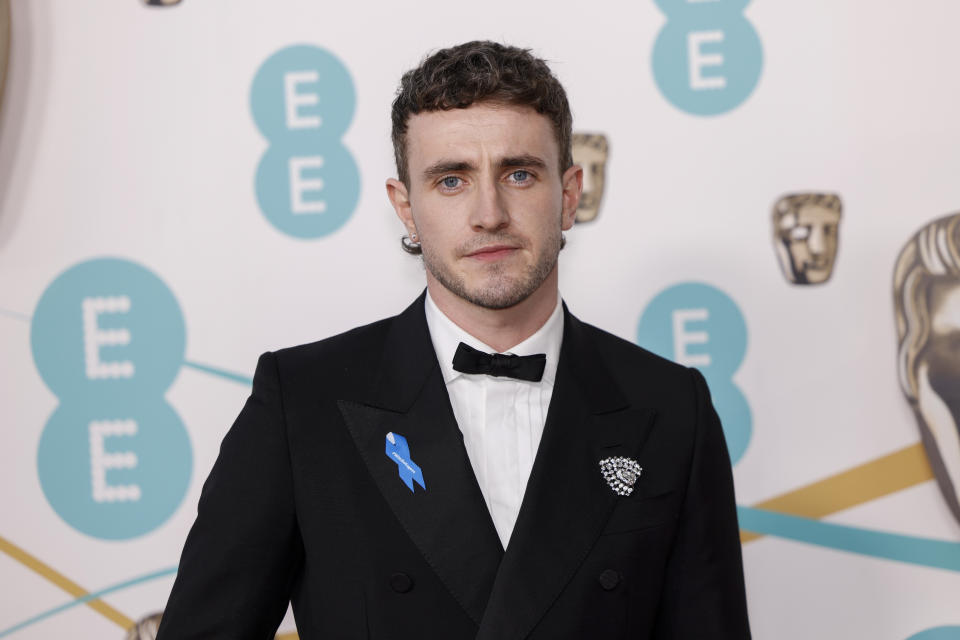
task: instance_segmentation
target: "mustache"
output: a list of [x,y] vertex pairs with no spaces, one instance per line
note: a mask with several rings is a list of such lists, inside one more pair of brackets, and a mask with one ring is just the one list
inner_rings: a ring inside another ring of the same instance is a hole
[[522,238],[509,233],[499,232],[501,233],[492,233],[474,237],[457,247],[457,254],[462,256],[471,254],[482,248],[494,245],[503,245],[520,248],[525,248],[527,244]]

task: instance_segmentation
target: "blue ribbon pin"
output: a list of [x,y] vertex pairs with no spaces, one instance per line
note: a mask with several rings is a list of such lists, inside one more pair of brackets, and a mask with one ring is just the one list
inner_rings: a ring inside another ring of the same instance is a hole
[[407,441],[403,436],[389,432],[386,436],[386,445],[385,452],[388,458],[397,464],[400,477],[413,493],[414,487],[413,482],[415,481],[425,490],[425,485],[421,468],[417,464],[412,461]]

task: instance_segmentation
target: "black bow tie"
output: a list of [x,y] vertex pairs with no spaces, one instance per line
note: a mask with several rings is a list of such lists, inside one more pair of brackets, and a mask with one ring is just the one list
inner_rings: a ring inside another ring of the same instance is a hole
[[546,362],[546,354],[540,354],[521,356],[495,353],[491,354],[477,350],[461,342],[458,347],[453,359],[453,368],[457,371],[469,374],[485,374],[493,376],[502,376],[529,381],[541,381]]

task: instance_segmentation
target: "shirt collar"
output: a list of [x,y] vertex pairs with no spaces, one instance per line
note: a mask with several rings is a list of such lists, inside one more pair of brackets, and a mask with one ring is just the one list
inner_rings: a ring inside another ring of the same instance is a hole
[[[428,292],[425,301],[425,315],[432,342],[439,361],[445,384],[448,384],[458,377],[466,375],[453,369],[453,357],[460,342],[479,350],[491,353],[496,351],[458,326],[439,309]],[[531,336],[503,353],[513,354],[522,356],[542,353],[546,354],[546,364],[541,381],[552,385],[555,379],[563,333],[564,317],[561,298],[558,294],[556,307],[545,323]]]

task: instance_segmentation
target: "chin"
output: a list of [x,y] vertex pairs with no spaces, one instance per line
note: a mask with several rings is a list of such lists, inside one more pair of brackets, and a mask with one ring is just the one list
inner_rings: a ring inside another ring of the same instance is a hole
[[831,274],[830,270],[822,270],[819,269],[815,270],[808,270],[806,273],[808,282],[815,284],[824,282],[828,280]]

